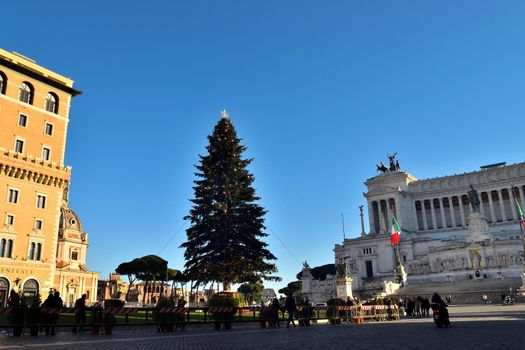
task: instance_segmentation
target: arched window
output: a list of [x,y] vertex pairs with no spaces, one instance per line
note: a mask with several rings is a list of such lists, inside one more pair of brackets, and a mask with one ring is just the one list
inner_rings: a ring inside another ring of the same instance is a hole
[[2,239],[0,242],[0,257],[4,257],[5,256],[6,244],[6,239]]
[[33,103],[34,90],[33,86],[29,83],[28,82],[24,82],[20,85],[19,100],[26,103],[31,104]]
[[37,243],[35,253],[35,260],[40,261],[41,257],[41,253],[42,245],[41,243]]
[[13,240],[9,239],[7,242],[6,253],[5,257],[11,258],[12,256]]
[[39,286],[38,282],[34,279],[29,279],[24,283],[23,288],[22,295],[22,299],[25,301],[26,305],[32,305],[34,301],[36,296],[38,295],[39,287]]
[[0,307],[5,307],[7,303],[9,288],[9,283],[7,279],[2,277],[1,279],[0,277]]
[[46,95],[45,110],[52,113],[58,113],[58,96],[55,94],[51,92],[50,92]]
[[30,247],[28,257],[29,260],[34,260],[35,252],[35,244],[33,241],[30,245]]
[[0,71],[0,94],[4,94],[5,96],[7,84],[7,77],[4,73]]

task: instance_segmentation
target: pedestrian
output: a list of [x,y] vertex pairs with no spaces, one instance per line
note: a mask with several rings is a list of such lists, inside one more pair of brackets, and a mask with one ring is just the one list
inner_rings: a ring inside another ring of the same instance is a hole
[[421,298],[422,297],[418,296],[417,297],[415,300],[415,317],[420,318],[421,318],[421,313],[422,307]]
[[176,329],[182,331],[186,330],[185,329],[185,317],[186,313],[185,306],[186,302],[183,298],[179,298],[177,304],[177,308],[179,309],[176,318]]
[[279,315],[280,310],[280,306],[279,302],[277,298],[274,298],[270,307],[271,309],[271,316],[272,320],[271,322],[272,326],[276,326],[280,328]]
[[414,315],[414,310],[415,304],[413,300],[414,299],[408,298],[407,303],[407,316],[409,317],[413,317]]
[[21,300],[20,295],[13,289],[12,289],[9,297],[7,302],[7,306],[11,308],[9,315],[9,321],[13,328],[13,336],[20,337],[22,334],[24,318],[24,312],[20,312]]
[[81,298],[77,299],[74,306],[75,310],[76,332],[77,334],[81,331],[83,330],[83,326],[86,322],[86,298],[87,298],[86,294],[82,294]]
[[488,296],[484,293],[482,296],[482,302],[485,304],[489,303],[488,302]]
[[288,313],[287,328],[290,328],[290,321],[294,327],[295,328],[296,326],[294,320],[294,315],[297,309],[296,304],[295,297],[294,299],[293,295],[288,295],[285,301],[285,308]]
[[429,312],[431,307],[431,304],[428,298],[425,297],[422,301],[422,304],[424,312],[425,317],[427,317],[429,316]]
[[45,335],[49,335],[52,321],[52,317],[53,299],[54,299],[53,292],[50,292],[47,298],[43,303],[42,305],[43,309],[41,310],[45,331]]
[[55,335],[55,328],[59,317],[60,309],[63,308],[63,301],[61,297],[60,298],[60,293],[61,292],[55,291],[53,295],[52,302],[52,306],[54,309],[52,313],[50,318],[51,324],[50,331],[50,335]]

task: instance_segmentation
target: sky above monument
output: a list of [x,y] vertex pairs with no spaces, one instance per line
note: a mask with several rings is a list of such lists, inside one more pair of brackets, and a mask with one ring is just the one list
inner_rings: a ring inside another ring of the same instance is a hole
[[521,1],[305,1],[199,1],[93,1],[85,2],[55,1],[3,2],[1,48],[28,56],[47,68],[72,78],[83,94],[72,101],[65,163],[73,167],[69,206],[79,214],[90,239],[88,267],[106,277],[119,263],[148,254],[157,254],[168,260],[170,267],[183,269],[183,250],[177,247],[186,239],[184,216],[188,214],[196,165],[222,109],[226,109],[253,162],[250,167],[261,203],[268,211],[266,222],[270,249],[277,257],[281,283],[266,283],[277,289],[294,280],[303,260],[314,266],[334,262],[333,247],[344,239],[341,218],[344,213],[346,237],[360,236],[359,205],[366,205],[363,182],[377,174],[375,165],[396,151],[402,169],[421,179],[479,170],[479,166],[506,161],[512,163],[524,161],[525,61],[525,2]]

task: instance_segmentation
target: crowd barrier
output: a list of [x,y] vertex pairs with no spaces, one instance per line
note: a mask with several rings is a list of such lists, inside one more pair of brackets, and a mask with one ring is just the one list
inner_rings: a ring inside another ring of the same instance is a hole
[[[154,308],[132,307],[86,308],[85,321],[79,319],[76,308],[52,308],[8,307],[0,308],[0,327],[24,332],[29,329],[32,334],[42,332],[45,327],[69,327],[73,329],[93,327],[104,328],[106,333],[111,333],[110,329],[114,326],[147,325],[157,325],[161,331],[177,328],[183,328],[187,324],[216,324],[221,322],[226,323],[257,322],[268,324],[278,321],[283,322],[289,318],[285,308],[280,308],[277,312],[273,307],[211,307],[207,308],[163,307]],[[344,322],[362,323],[366,321],[382,321],[400,319],[399,306],[375,305],[357,306],[297,306],[295,317],[301,325],[309,325],[320,320],[328,320],[333,324]]]

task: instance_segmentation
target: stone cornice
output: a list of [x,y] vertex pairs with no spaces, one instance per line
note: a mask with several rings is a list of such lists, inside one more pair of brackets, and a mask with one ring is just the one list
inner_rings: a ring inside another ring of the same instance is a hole
[[65,168],[53,162],[44,161],[38,158],[34,158],[29,155],[16,153],[11,151],[0,148],[0,174],[18,179],[30,181],[40,184],[62,188],[67,183],[69,183],[71,172],[70,166]]
[[525,182],[525,163],[518,163],[506,166],[467,173],[414,181],[409,184],[409,191],[413,194],[429,192],[437,192],[442,191],[451,193],[460,191],[468,188],[471,184],[480,192],[486,189],[498,188],[498,182],[502,184],[502,187],[509,187],[516,184]]
[[401,183],[409,183],[418,180],[414,176],[407,172],[403,171],[393,171],[391,172],[383,173],[369,179],[364,183],[368,187],[374,187],[384,185],[393,185],[393,184],[397,185]]

